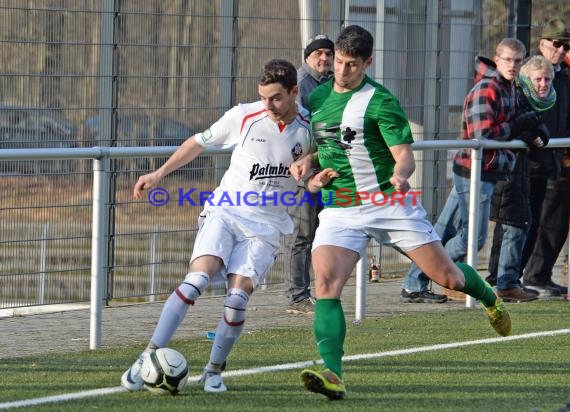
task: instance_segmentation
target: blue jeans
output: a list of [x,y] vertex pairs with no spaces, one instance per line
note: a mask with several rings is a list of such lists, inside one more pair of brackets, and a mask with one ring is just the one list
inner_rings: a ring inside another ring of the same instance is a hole
[[[467,240],[468,235],[469,189],[469,179],[453,174],[454,184],[434,228],[441,238],[444,246],[451,258],[455,262],[463,261],[467,254],[468,245]],[[480,205],[479,210],[480,214],[478,244],[478,251],[484,246],[487,236],[491,200],[495,183],[482,181],[480,185]],[[428,291],[429,279],[416,264],[412,263],[408,273],[404,279],[403,288],[412,292]]]
[[498,264],[497,279],[497,289],[502,290],[522,287],[519,278],[521,277],[521,265],[522,251],[527,237],[528,229],[502,224],[503,234]]

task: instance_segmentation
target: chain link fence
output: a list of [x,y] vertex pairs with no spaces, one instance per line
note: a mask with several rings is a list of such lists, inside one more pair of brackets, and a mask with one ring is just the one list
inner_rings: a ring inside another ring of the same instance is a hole
[[[193,133],[204,130],[235,103],[257,100],[257,74],[264,61],[276,57],[288,59],[298,66],[301,62],[305,16],[301,19],[302,0],[149,0],[1,0],[0,55],[0,150],[12,148],[119,146],[176,146]],[[375,34],[375,59],[369,73],[395,93],[409,117],[416,140],[455,139],[458,133],[462,100],[472,84],[474,55],[492,55],[497,41],[508,35],[528,36],[528,47],[534,51],[542,23],[552,16],[570,19],[570,5],[563,1],[468,0],[461,2],[442,0],[329,1],[319,0],[310,3],[315,14],[308,17],[314,30],[336,36],[342,24],[360,24]],[[0,162],[0,181],[4,188],[0,203],[0,308],[88,301],[90,278],[92,184],[90,160],[16,160]],[[168,293],[178,284],[186,270],[194,237],[199,207],[179,207],[173,203],[160,209],[132,199],[132,188],[138,176],[159,166],[164,158],[112,159],[108,199],[109,226],[106,230],[107,301],[138,301]],[[419,153],[414,185],[424,193],[423,202],[433,221],[446,198],[449,185],[449,152],[441,150]],[[213,189],[227,166],[227,156],[203,156],[165,180],[166,189],[189,188]],[[371,254],[382,255],[384,272],[403,273],[408,261],[391,250],[372,244]],[[266,286],[283,284],[281,256],[268,277]],[[523,25],[525,11],[531,11],[530,23]]]

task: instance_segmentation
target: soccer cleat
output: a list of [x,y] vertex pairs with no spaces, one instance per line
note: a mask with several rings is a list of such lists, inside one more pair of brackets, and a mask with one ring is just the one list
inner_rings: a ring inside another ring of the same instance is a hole
[[485,308],[491,325],[499,335],[503,336],[507,336],[511,334],[511,321],[509,313],[505,307],[502,299],[498,298],[495,303],[492,307]]
[[227,391],[227,388],[223,382],[222,378],[220,373],[212,372],[205,372],[200,380],[201,383],[204,383],[204,391],[207,392],[214,393],[223,392]]
[[122,376],[121,381],[121,385],[130,391],[138,391],[142,389],[144,383],[141,376],[141,368],[144,361],[150,354],[147,352],[143,352],[139,357],[133,364]]
[[301,380],[306,389],[312,392],[323,394],[331,400],[343,400],[346,396],[346,391],[345,386],[341,379],[332,371],[329,369],[324,369],[320,372],[312,369],[305,369],[300,373]]

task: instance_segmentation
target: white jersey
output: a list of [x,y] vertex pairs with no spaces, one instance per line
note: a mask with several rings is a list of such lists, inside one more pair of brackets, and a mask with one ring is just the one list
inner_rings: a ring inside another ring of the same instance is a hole
[[285,235],[293,231],[293,224],[285,208],[296,188],[296,183],[290,174],[289,167],[293,161],[313,151],[313,141],[311,136],[308,118],[300,113],[291,124],[280,125],[268,117],[264,104],[260,101],[255,103],[239,104],[228,111],[207,130],[196,135],[196,142],[205,147],[216,145],[234,146],[230,164],[219,185],[205,205],[205,210],[219,210],[254,221],[272,225]]

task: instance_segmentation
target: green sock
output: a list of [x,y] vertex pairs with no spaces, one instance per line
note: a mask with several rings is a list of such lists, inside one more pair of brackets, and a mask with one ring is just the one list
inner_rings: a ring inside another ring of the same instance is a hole
[[333,371],[341,378],[342,376],[342,357],[344,353],[343,346],[346,333],[346,324],[343,309],[340,299],[317,299],[315,306],[314,324],[313,325],[315,338],[319,353],[324,362],[325,367]]
[[494,305],[497,298],[491,286],[486,283],[472,267],[462,262],[458,262],[457,265],[459,269],[463,272],[465,279],[465,285],[460,291],[465,293],[480,301],[485,307],[490,307]]

